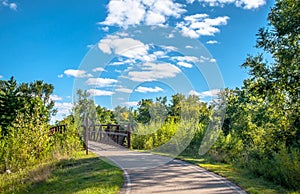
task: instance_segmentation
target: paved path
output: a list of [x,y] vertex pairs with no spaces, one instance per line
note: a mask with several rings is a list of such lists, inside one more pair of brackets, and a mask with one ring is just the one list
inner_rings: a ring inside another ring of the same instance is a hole
[[203,193],[245,193],[242,189],[237,186],[226,179],[195,165],[167,157],[147,153],[143,153],[132,151],[119,147],[112,146],[89,141],[89,149],[93,152],[105,157],[120,167],[124,172],[126,178],[124,186],[120,192],[122,194],[159,193],[165,194],[182,193],[194,194]]

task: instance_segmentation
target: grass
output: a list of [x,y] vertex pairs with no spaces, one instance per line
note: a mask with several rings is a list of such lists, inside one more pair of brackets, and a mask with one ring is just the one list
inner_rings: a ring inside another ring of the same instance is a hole
[[[226,178],[239,186],[244,189],[247,193],[254,194],[272,194],[283,193],[296,194],[300,194],[300,191],[291,191],[279,185],[277,185],[260,177],[256,177],[250,172],[246,169],[236,167],[232,165],[216,162],[212,159],[208,157],[204,157],[199,155],[195,155],[191,156],[191,154],[182,154],[176,157],[176,158],[199,166]],[[167,156],[171,156],[165,153],[152,152],[152,153]],[[145,153],[150,151],[144,150],[138,150]]]
[[80,194],[105,193],[109,194],[118,193],[124,182],[124,178],[121,170],[118,168],[100,159],[95,154],[91,153],[87,156],[84,152],[78,152],[73,157],[61,159],[60,161],[56,161],[50,162],[33,167],[32,169],[16,173],[0,175],[0,193],[27,193],[34,194],[51,193],[60,194],[75,193]]
[[200,158],[192,157],[186,155],[180,156],[177,158],[200,166],[210,171],[220,175],[227,178],[229,180],[233,182],[242,188],[247,192],[253,194],[258,194],[265,193],[263,194],[288,193],[298,193],[300,192],[296,192],[290,191],[286,189],[279,185],[275,185],[275,184],[262,178],[258,177],[256,177],[252,174],[246,169],[243,169],[235,167],[229,164],[227,164],[215,162],[209,158],[205,157]]

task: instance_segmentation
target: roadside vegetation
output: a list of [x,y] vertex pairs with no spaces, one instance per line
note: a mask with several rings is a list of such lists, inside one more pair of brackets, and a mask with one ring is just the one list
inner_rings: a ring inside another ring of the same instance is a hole
[[103,193],[114,194],[118,193],[123,184],[124,180],[122,173],[122,170],[108,163],[92,153],[86,155],[84,151],[78,151],[67,157],[61,156],[55,160],[48,161],[30,168],[28,171],[20,171],[13,174],[4,174],[0,175],[0,188],[4,189],[0,193],[34,193],[38,194],[45,193],[92,193],[90,194]]
[[[89,164],[95,158],[71,159],[74,153],[81,149],[83,144],[80,136],[82,123],[106,124],[121,123],[130,123],[134,131],[132,135],[132,149],[147,150],[154,150],[170,141],[175,142],[175,150],[184,150],[180,158],[196,163],[219,174],[229,178],[251,193],[276,193],[299,192],[300,188],[300,74],[299,66],[300,62],[300,0],[277,0],[268,17],[269,24],[258,31],[256,45],[262,52],[255,56],[248,56],[242,65],[248,72],[249,76],[240,88],[232,89],[228,88],[218,93],[218,100],[211,102],[203,102],[199,96],[191,95],[175,94],[169,99],[160,96],[155,99],[142,99],[138,104],[137,109],[117,106],[113,111],[95,104],[86,91],[79,90],[74,104],[73,113],[56,124],[64,124],[68,127],[66,133],[57,133],[52,136],[48,135],[50,116],[55,113],[50,96],[53,90],[53,86],[40,81],[18,84],[12,77],[9,81],[0,80],[0,191],[10,192],[27,191],[27,182],[25,177],[32,172],[31,166],[41,165],[50,166],[45,169],[46,178],[42,177],[34,187],[37,192],[49,187],[70,189],[60,183],[61,178],[68,178],[68,172],[74,175],[70,182],[93,179],[89,176],[85,177],[84,172],[73,171],[72,166],[77,166],[84,171],[90,170],[84,163]],[[116,191],[121,180],[119,171],[108,171],[97,169],[102,167],[110,169],[99,161],[102,165],[90,167],[96,171],[107,173],[112,184],[112,193]],[[211,148],[207,151],[198,153],[201,146]],[[206,138],[207,132],[214,141],[213,145],[208,144],[211,140]],[[79,189],[76,185],[71,192],[89,188],[84,186]],[[211,122],[215,124],[213,130],[208,131]],[[49,160],[58,161],[53,165],[47,164]],[[101,178],[98,174],[92,177],[96,179]],[[17,179],[16,185],[10,183]],[[224,109],[225,115],[220,114]],[[207,145],[201,144],[208,141]],[[56,169],[57,163],[60,167]]]

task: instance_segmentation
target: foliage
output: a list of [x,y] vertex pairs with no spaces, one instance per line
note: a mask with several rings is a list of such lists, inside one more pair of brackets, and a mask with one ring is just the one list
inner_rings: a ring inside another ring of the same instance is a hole
[[31,167],[27,170],[20,171],[16,173],[6,174],[0,174],[0,192],[3,193],[117,193],[120,189],[123,183],[122,171],[116,167],[97,157],[92,152],[88,155],[81,151],[79,152],[75,152],[67,157],[62,157],[49,160],[44,163],[38,164]]
[[79,149],[80,144],[76,128],[73,121],[65,124],[67,124],[67,129],[63,134],[56,133],[52,136],[49,136],[49,129],[50,127],[48,123],[51,115],[55,113],[54,107],[54,102],[49,99],[53,91],[53,86],[42,81],[35,81],[31,83],[25,83],[17,84],[13,77],[7,81],[1,80],[0,85],[0,109],[1,113],[0,132],[0,174],[7,170],[14,173],[25,169],[32,165],[54,157],[58,154],[70,154],[74,151]]

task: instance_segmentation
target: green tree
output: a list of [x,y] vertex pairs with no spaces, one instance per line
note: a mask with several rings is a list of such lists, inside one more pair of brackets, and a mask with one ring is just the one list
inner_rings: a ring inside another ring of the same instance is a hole
[[248,69],[249,71],[250,78],[244,82],[245,89],[249,93],[255,94],[257,98],[262,98],[264,102],[268,104],[268,106],[274,108],[279,116],[278,117],[281,121],[279,127],[282,129],[274,131],[276,137],[284,141],[288,147],[289,146],[300,147],[300,102],[300,72],[299,68],[300,64],[300,7],[300,2],[297,0],[278,0],[268,16],[269,23],[267,27],[259,30],[257,42],[257,47],[262,49],[271,55],[274,61],[270,63],[264,61],[263,53],[257,56],[249,56],[246,61],[242,66]]
[[150,109],[153,105],[153,100],[151,99],[142,99],[142,100],[138,102],[138,113],[137,120],[139,123],[143,123],[144,124],[149,123],[151,119],[150,110]]

